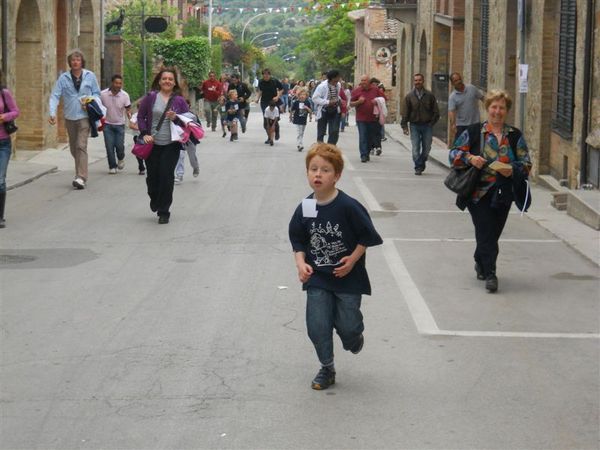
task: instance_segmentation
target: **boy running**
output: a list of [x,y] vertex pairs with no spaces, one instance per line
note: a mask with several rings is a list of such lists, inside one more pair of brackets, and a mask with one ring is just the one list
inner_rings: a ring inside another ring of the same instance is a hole
[[275,100],[271,100],[268,107],[264,110],[265,125],[268,137],[268,140],[264,143],[268,143],[273,147],[274,143],[273,139],[276,134],[276,129],[278,121],[279,121],[280,113],[279,109]]
[[232,90],[228,92],[229,100],[226,102],[225,107],[227,113],[226,120],[227,125],[231,133],[230,141],[232,142],[238,140],[238,124],[240,120],[240,105],[238,101],[238,94],[236,90]]
[[290,109],[290,119],[295,126],[296,124],[297,134],[297,151],[303,151],[303,140],[304,132],[306,127],[308,114],[312,112],[308,98],[308,90],[305,88],[301,88],[297,93],[297,100],[294,100]]
[[342,174],[343,162],[341,151],[332,144],[316,143],[309,151],[306,157],[307,178],[313,192],[297,207],[289,224],[289,237],[293,248],[299,278],[307,292],[306,318],[308,334],[316,350],[321,368],[310,386],[316,390],[326,389],[335,382],[333,342],[333,329],[340,336],[344,349],[356,354],[361,351],[364,343],[362,314],[360,310],[361,295],[371,295],[371,287],[365,265],[365,254],[367,247],[380,245],[383,241],[375,229],[367,211],[358,201],[335,187]]

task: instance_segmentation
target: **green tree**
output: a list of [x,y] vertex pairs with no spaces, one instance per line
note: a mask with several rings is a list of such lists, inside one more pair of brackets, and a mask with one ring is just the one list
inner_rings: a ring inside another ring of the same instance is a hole
[[[335,8],[327,9],[325,5],[335,3],[331,0],[319,0],[318,3],[325,7],[318,11],[324,18],[323,22],[310,27],[300,35],[299,44],[296,49],[296,55],[302,55],[301,65],[307,69],[316,66],[317,72],[334,68],[339,69],[344,79],[351,79],[354,65],[354,25],[347,15],[348,10],[344,8]],[[306,73],[307,77],[314,75]]]
[[211,58],[211,50],[208,44],[208,39],[204,37],[188,37],[190,38],[172,39],[164,39],[155,41],[153,47],[155,55],[159,55],[163,58],[165,66],[176,66],[180,70],[182,75],[187,81],[188,86],[192,87],[198,85],[207,75],[210,68]]

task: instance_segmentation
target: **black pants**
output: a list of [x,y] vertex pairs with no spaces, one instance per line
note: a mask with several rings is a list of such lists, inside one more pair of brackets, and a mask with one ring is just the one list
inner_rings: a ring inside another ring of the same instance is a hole
[[337,111],[333,112],[327,112],[324,107],[321,112],[321,118],[317,122],[317,142],[323,142],[325,134],[329,134],[328,135],[327,143],[331,144],[336,145],[339,137],[340,115]]
[[174,171],[179,159],[181,144],[177,142],[173,142],[167,145],[154,145],[152,152],[146,162],[147,174],[146,183],[152,211],[156,211],[159,216],[170,216],[169,210],[173,200],[174,178]]
[[381,142],[382,137],[381,132],[382,125],[378,122],[374,122],[374,125],[372,126],[370,140],[370,149],[380,149],[382,145]]
[[511,205],[503,205],[496,207],[491,207],[491,199],[494,192],[489,192],[477,202],[479,203],[468,202],[467,206],[469,211],[475,228],[476,248],[474,255],[475,262],[479,263],[482,268],[484,276],[496,273],[496,262],[499,251],[498,241],[501,235],[506,222]]

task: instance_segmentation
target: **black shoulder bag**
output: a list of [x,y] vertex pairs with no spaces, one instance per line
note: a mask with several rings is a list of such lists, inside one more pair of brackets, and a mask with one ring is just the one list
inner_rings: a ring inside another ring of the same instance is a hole
[[[18,129],[13,119],[13,121],[7,121],[3,122],[4,127],[6,131],[9,135],[15,133]],[[4,109],[3,113],[7,112],[11,111],[7,109],[7,105],[4,93],[4,88],[1,88],[0,90],[3,101]]]
[[[467,199],[472,195],[475,190],[480,177],[480,169],[470,165],[466,167],[452,167],[444,182],[445,186],[449,189],[454,192],[460,197]],[[481,154],[484,142],[483,133],[480,134],[479,151],[480,152],[476,153],[471,152],[471,154]]]

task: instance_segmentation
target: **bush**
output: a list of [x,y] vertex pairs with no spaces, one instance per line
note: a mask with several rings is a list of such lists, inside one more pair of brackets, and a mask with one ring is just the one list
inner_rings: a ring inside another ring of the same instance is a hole
[[182,76],[186,79],[188,86],[192,87],[199,85],[207,75],[211,64],[211,51],[208,44],[208,39],[203,37],[189,37],[175,40],[168,40],[164,39],[156,40],[153,44],[154,56],[161,56],[166,66],[176,66],[181,72]]

